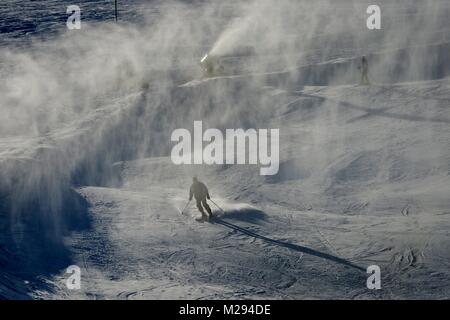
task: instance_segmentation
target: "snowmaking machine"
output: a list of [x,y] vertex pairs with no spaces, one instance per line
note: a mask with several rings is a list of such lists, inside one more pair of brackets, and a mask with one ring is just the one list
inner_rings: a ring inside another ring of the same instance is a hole
[[213,77],[220,76],[224,75],[224,69],[222,65],[220,59],[221,61],[220,57],[216,56],[217,55],[206,54],[201,60],[200,62],[203,72],[204,77]]

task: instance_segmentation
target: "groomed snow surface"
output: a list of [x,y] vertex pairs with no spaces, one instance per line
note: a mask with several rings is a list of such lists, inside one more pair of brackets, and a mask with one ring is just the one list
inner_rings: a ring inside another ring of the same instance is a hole
[[[144,83],[124,92],[87,99],[88,107],[71,113],[38,129],[17,133],[12,129],[27,127],[28,115],[14,113],[13,104],[30,106],[17,97],[2,106],[19,125],[0,128],[0,298],[9,299],[441,299],[450,297],[450,74],[449,42],[421,43],[419,48],[401,48],[397,46],[369,51],[369,59],[386,68],[372,71],[373,85],[359,87],[356,67],[360,50],[350,47],[312,51],[302,64],[287,69],[194,80],[160,81],[150,71]],[[192,130],[193,120],[202,120],[206,128],[280,128],[280,170],[276,176],[259,176],[259,165],[175,166],[170,159],[170,134],[176,127]],[[194,221],[199,214],[193,201],[181,215],[188,198],[188,191],[194,174],[210,188],[214,218],[209,222]],[[77,264],[81,269],[81,290],[68,290],[66,267]],[[381,269],[381,290],[368,290],[366,267],[377,264]],[[413,60],[428,50],[435,59],[426,62]],[[235,56],[228,59],[245,64],[248,57]],[[404,63],[394,73],[395,59],[400,57]]]
[[[446,79],[394,85],[315,87],[306,87],[294,92],[264,88],[265,94],[289,102],[273,106],[275,115],[269,122],[269,127],[282,127],[280,173],[272,177],[259,176],[257,166],[189,167],[173,165],[168,156],[115,163],[113,169],[121,186],[83,186],[76,190],[89,204],[88,214],[92,220],[90,229],[72,233],[66,244],[74,252],[73,263],[82,267],[83,283],[82,291],[67,291],[64,286],[67,276],[63,273],[48,280],[60,289],[53,293],[38,293],[38,298],[216,299],[381,298],[448,298],[449,270],[449,166],[450,161],[448,104],[450,81]],[[213,199],[225,212],[215,209],[216,218],[209,223],[198,223],[194,219],[199,214],[192,202],[184,216],[179,213],[186,203],[191,177],[196,174],[209,185]],[[382,291],[369,291],[366,287],[366,267],[379,264],[382,271]]]

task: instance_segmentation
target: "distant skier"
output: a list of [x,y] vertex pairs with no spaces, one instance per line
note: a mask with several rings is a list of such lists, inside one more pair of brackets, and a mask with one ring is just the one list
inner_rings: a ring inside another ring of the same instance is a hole
[[[190,188],[189,200],[191,201],[194,196],[195,198],[197,207],[202,214],[202,218],[206,218],[208,219],[212,217],[212,212],[210,207],[207,203],[206,199],[210,200],[210,196],[207,188],[205,184],[201,182],[195,177],[193,179],[193,183]],[[205,215],[204,208],[208,212],[208,216]]]
[[361,65],[357,67],[361,72],[361,80],[360,84],[363,85],[369,85],[370,83],[368,77],[368,72],[369,70],[367,58],[364,55],[361,60]]

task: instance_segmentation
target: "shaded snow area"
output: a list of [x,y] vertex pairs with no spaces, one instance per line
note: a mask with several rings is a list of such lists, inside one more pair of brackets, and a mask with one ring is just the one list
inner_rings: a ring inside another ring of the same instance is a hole
[[[115,25],[109,1],[80,1],[87,22],[80,31],[65,31],[65,1],[47,0],[27,2],[28,15],[14,14],[18,1],[10,0],[0,3],[0,297],[4,299],[444,299],[450,296],[450,30],[448,1],[381,1],[383,27],[381,31],[365,30],[366,5],[355,1],[326,2],[290,1],[136,1],[121,8],[121,22]],[[277,175],[260,176],[260,165],[174,165],[171,159],[171,133],[178,128],[193,130],[194,120],[202,120],[204,128],[233,129],[280,129],[280,161]],[[185,210],[193,175],[209,187],[214,217],[208,223],[194,220],[201,215],[192,201]],[[208,51],[222,57],[224,75],[203,79],[198,61]],[[68,290],[66,269],[73,264],[81,268],[81,290]],[[368,290],[366,269],[374,264],[381,268],[381,290]],[[371,86],[359,85],[358,65],[362,54],[368,58]],[[31,12],[47,13],[37,18]]]

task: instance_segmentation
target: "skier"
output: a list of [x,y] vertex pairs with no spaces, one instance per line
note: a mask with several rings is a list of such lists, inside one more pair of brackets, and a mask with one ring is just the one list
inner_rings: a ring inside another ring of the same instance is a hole
[[357,67],[361,72],[361,85],[369,85],[368,72],[368,62],[366,57],[364,55],[361,60],[361,65]]
[[[212,217],[212,212],[210,207],[207,203],[206,199],[210,200],[210,196],[207,188],[205,184],[201,182],[195,177],[193,177],[193,183],[190,188],[189,199],[190,202],[194,196],[195,198],[197,207],[202,214],[202,218],[204,218],[208,219]],[[208,213],[207,217],[204,211],[204,207]]]

